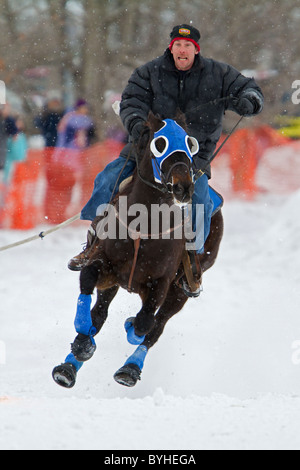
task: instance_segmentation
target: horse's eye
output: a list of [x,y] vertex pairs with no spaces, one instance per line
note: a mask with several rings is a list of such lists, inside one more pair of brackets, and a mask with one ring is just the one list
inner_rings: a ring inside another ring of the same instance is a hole
[[158,138],[152,140],[150,148],[154,156],[158,158],[162,156],[165,152],[168,146],[168,142],[167,142],[166,138],[162,137],[158,137]]
[[198,153],[199,149],[199,144],[196,138],[192,137],[188,137],[187,143],[192,155],[196,155]]

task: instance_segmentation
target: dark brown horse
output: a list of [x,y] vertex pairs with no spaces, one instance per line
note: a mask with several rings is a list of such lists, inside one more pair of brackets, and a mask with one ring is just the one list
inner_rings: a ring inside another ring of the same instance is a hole
[[[66,359],[65,363],[55,368],[53,372],[53,378],[58,384],[68,388],[74,386],[77,373],[82,364],[93,356],[96,348],[94,337],[99,333],[107,318],[109,306],[121,287],[139,295],[142,301],[142,307],[135,318],[128,319],[125,325],[128,341],[132,344],[140,345],[114,377],[118,383],[128,386],[133,386],[139,381],[147,351],[158,341],[168,320],[182,309],[188,299],[179,281],[185,274],[182,264],[183,255],[186,249],[186,240],[182,233],[178,237],[178,229],[183,229],[182,206],[191,202],[194,189],[192,162],[188,157],[189,151],[176,151],[161,164],[162,185],[155,182],[153,167],[153,153],[150,148],[159,154],[163,153],[166,142],[158,137],[154,142],[153,136],[164,126],[164,121],[150,114],[146,130],[137,149],[138,161],[137,170],[132,180],[114,201],[112,210],[97,218],[93,223],[97,236],[88,253],[89,263],[82,269],[80,277],[80,290],[75,325],[78,335],[72,345],[72,352]],[[220,210],[212,218],[211,231],[204,248],[204,255],[198,255],[202,273],[212,267],[217,257],[223,234],[223,218]],[[158,224],[153,222],[153,206],[178,208],[171,212],[169,228],[165,228],[163,216]],[[91,295],[97,287],[97,302],[91,311]],[[187,138],[187,144],[191,152],[195,141],[191,138]],[[110,225],[113,229],[113,236],[106,236]],[[122,205],[122,201],[126,201],[127,214]]]

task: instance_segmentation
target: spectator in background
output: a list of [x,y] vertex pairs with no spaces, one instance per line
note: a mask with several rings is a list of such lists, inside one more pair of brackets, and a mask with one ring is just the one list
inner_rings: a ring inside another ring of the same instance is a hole
[[66,114],[59,123],[58,128],[58,135],[55,152],[53,152],[51,164],[51,175],[46,196],[46,216],[49,222],[56,224],[63,222],[67,218],[66,211],[71,201],[73,189],[82,170],[82,153],[93,141],[96,135],[94,122],[89,115],[89,106],[85,100],[81,99],[77,101],[73,110]]
[[45,169],[47,184],[45,203],[45,214],[51,214],[51,206],[53,202],[51,199],[51,189],[55,183],[56,174],[53,170],[53,164],[52,160],[58,138],[58,126],[64,115],[63,104],[59,93],[55,92],[49,92],[47,103],[42,111],[35,119],[34,123],[36,128],[40,129],[45,143],[44,154]]
[[6,160],[4,165],[4,169],[3,180],[4,184],[8,186],[11,180],[13,174],[14,162],[20,162],[26,160],[27,154],[28,145],[26,136],[24,132],[24,124],[23,120],[21,116],[14,117],[10,116],[7,116],[5,122],[5,127],[8,138],[7,139],[7,147]]
[[48,98],[46,105],[42,111],[35,119],[35,126],[41,131],[45,141],[45,148],[52,148],[56,147],[58,135],[58,126],[64,114],[62,102],[60,97],[58,93],[52,92],[54,93],[49,93]]
[[89,108],[88,104],[85,100],[81,99],[76,102],[75,109],[66,114],[60,123],[58,129],[58,138],[57,147],[75,150],[81,150],[88,147],[93,139],[95,138],[95,126],[92,119],[89,115]]
[[11,109],[9,104],[7,104],[2,107],[0,105],[0,170],[3,170],[5,165],[7,154],[7,141],[9,137],[17,134],[16,119],[12,115]]
[[23,131],[24,129],[24,124],[20,117],[13,117],[9,104],[7,104],[1,109],[0,118],[0,151],[1,165],[0,169],[3,170],[0,181],[0,208],[4,207],[6,203],[6,200],[9,187],[13,174],[14,164],[16,162],[25,160],[27,155],[27,140]]

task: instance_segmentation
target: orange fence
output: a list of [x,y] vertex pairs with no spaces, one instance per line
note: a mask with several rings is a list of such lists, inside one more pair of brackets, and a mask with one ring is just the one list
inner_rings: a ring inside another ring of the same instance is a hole
[[15,163],[12,178],[8,188],[2,188],[2,199],[4,203],[0,211],[0,227],[4,228],[24,230],[33,228],[42,223],[58,224],[79,212],[89,199],[93,189],[94,180],[97,174],[102,171],[109,162],[118,156],[123,147],[121,143],[112,140],[108,140],[91,147],[81,153],[79,165],[76,169],[64,164],[60,164],[53,160],[55,149],[29,150],[26,161]]
[[213,163],[213,181],[221,192],[228,198],[239,197],[250,200],[263,192],[271,192],[277,194],[288,193],[300,189],[300,141],[294,141],[284,136],[279,132],[268,126],[262,126],[258,128],[246,128],[237,130],[231,137],[220,154]]
[[[36,150],[29,150],[26,161],[15,163],[12,179],[9,187],[2,194],[2,199],[4,203],[0,209],[0,227],[12,229],[31,229],[42,223],[58,224],[79,212],[89,199],[93,189],[95,177],[107,164],[118,156],[124,144],[112,140],[108,140],[91,147],[83,152],[80,157],[79,166],[75,169],[53,161],[54,149]],[[300,141],[293,141],[283,136],[278,132],[266,126],[254,129],[238,129],[229,140],[213,163],[213,174],[212,185],[227,198],[240,197],[251,199],[262,191],[277,193],[286,193],[300,189]]]

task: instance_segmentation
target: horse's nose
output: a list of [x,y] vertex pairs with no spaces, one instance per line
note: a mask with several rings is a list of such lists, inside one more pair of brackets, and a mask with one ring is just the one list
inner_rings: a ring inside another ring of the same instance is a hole
[[173,185],[173,192],[176,200],[180,203],[182,203],[187,204],[191,202],[194,191],[194,184],[184,184],[180,182],[179,182]]

